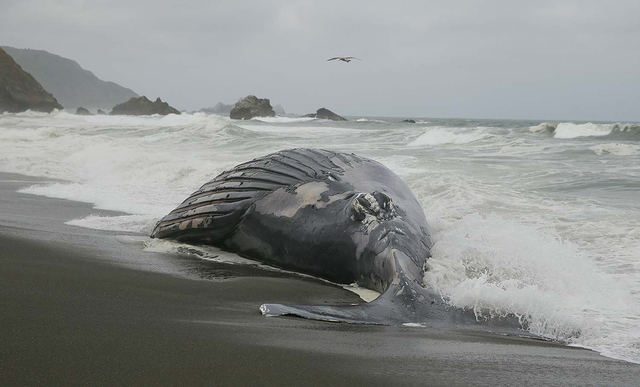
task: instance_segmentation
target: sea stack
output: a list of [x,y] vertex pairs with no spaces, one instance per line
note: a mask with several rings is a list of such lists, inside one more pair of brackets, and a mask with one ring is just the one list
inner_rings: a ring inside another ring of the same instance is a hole
[[19,112],[30,110],[45,112],[49,113],[55,109],[61,109],[63,108],[52,95],[48,92],[37,82],[33,76],[22,69],[4,50],[0,48],[0,113],[9,112]]
[[313,113],[305,115],[304,117],[316,118],[320,119],[324,119],[336,121],[346,121],[348,120],[344,118],[325,108],[319,108],[316,113]]
[[76,111],[76,115],[90,116],[93,115],[89,110],[83,107],[79,107]]
[[172,107],[167,103],[158,98],[153,103],[145,96],[133,98],[126,102],[115,106],[109,115],[132,115],[136,116],[157,114],[162,115],[175,114],[180,115],[181,113],[176,109]]
[[230,112],[230,119],[247,120],[256,117],[275,117],[275,112],[272,107],[268,98],[260,99],[253,95],[249,95],[238,102]]

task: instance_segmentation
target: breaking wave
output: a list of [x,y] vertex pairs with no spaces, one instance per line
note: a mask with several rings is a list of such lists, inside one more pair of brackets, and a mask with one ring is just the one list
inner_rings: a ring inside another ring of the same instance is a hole
[[606,137],[610,139],[629,140],[640,140],[640,124],[628,123],[601,124],[591,123],[573,123],[568,122],[564,123],[542,123],[538,125],[530,127],[529,130],[535,133],[550,133],[554,138],[563,139],[570,139],[582,137]]
[[268,123],[295,123],[312,121],[317,120],[317,118],[311,117],[293,117],[278,116],[274,117],[256,117],[251,120],[258,121]]
[[479,128],[474,128],[473,130],[465,129],[432,127],[407,145],[411,147],[432,146],[447,144],[457,144],[455,145],[465,144],[489,138],[492,135]]

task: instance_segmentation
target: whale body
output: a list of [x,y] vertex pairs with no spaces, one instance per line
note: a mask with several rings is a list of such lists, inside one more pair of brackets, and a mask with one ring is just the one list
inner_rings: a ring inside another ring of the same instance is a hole
[[222,173],[196,191],[174,210],[158,222],[151,236],[155,238],[169,238],[189,243],[210,244],[252,259],[282,268],[316,276],[341,284],[355,284],[382,293],[375,301],[358,305],[344,306],[263,304],[261,310],[265,316],[294,315],[317,320],[394,325],[413,323],[436,325],[474,325],[478,320],[474,313],[450,307],[440,295],[423,287],[423,277],[432,246],[428,224],[423,210],[413,193],[397,175],[380,163],[360,156],[318,149],[291,149],[277,152],[239,165]]

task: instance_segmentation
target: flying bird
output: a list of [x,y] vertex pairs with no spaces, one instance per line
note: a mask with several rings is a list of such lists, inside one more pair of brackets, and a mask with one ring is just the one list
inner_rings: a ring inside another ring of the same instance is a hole
[[362,60],[361,59],[354,57],[334,57],[329,59],[326,61],[330,61],[337,60],[349,63],[350,61],[354,59],[358,60]]

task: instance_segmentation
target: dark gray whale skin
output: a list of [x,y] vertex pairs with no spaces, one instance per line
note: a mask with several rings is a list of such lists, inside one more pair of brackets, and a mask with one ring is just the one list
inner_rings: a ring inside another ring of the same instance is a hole
[[383,293],[375,301],[354,306],[324,306],[263,304],[261,310],[265,316],[294,315],[318,320],[397,325],[412,323],[474,326],[478,321],[474,313],[449,307],[438,294],[421,286],[425,267],[432,246],[429,229],[423,209],[408,187],[397,175],[380,163],[360,156],[316,149],[292,149],[278,152],[241,164],[206,183],[157,224],[151,236],[157,238],[169,238],[191,243],[215,245],[237,254],[283,268],[320,277],[337,283],[357,285]]

